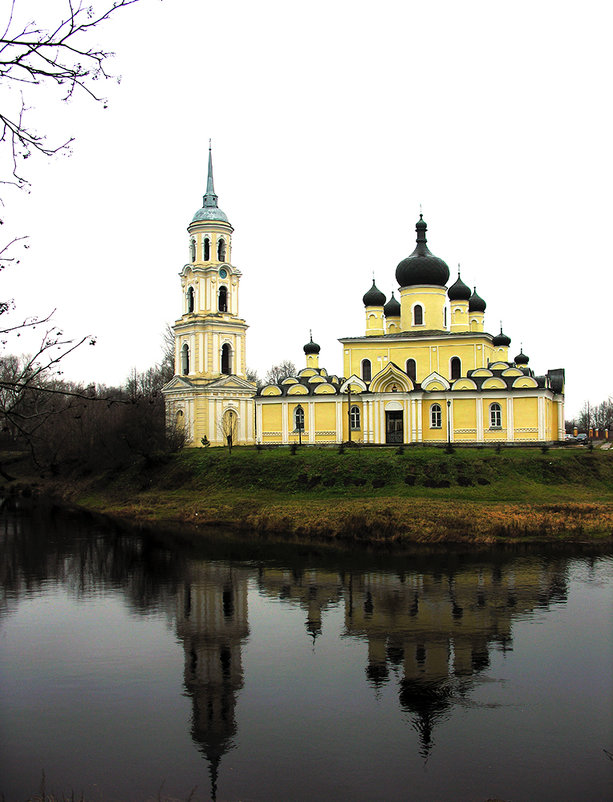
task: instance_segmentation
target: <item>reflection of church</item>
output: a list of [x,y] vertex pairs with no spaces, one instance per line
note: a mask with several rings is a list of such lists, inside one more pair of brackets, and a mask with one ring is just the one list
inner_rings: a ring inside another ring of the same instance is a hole
[[536,560],[509,560],[496,564],[491,562],[453,567],[442,561],[440,573],[413,570],[403,573],[262,565],[258,568],[233,566],[223,562],[194,561],[189,564],[185,579],[178,587],[176,604],[177,632],[184,649],[184,684],[193,706],[191,735],[209,764],[213,800],[216,796],[221,758],[234,747],[238,732],[236,713],[237,697],[244,685],[242,649],[249,636],[248,613],[248,581],[256,580],[258,594],[303,610],[305,635],[315,640],[321,634],[327,610],[344,606],[344,628],[340,635],[367,643],[365,680],[375,690],[385,683],[396,682],[399,703],[419,736],[420,754],[426,759],[434,746],[433,729],[465,698],[490,662],[491,650],[512,650],[512,622],[519,616],[567,597],[565,562],[544,564]]
[[544,567],[536,563],[524,568],[517,576],[512,567],[504,569],[494,566],[436,575],[426,574],[362,574],[352,578],[350,600],[346,607],[346,630],[348,635],[367,638],[368,644],[367,679],[375,688],[390,679],[390,670],[400,675],[399,700],[419,735],[422,757],[427,757],[433,745],[432,734],[435,723],[447,716],[457,700],[467,693],[478,674],[489,666],[491,649],[512,650],[512,623],[515,618],[555,599],[565,598],[566,584],[557,567]]
[[236,444],[277,444],[297,441],[318,445],[352,440],[365,443],[446,443],[550,442],[564,439],[564,370],[558,369],[535,375],[522,348],[516,356],[509,356],[510,339],[502,330],[494,336],[485,330],[485,301],[458,276],[452,284],[448,265],[428,249],[424,217],[416,222],[416,247],[395,269],[398,299],[392,291],[390,299],[374,285],[364,294],[365,330],[362,336],[340,338],[343,351],[343,376],[330,375],[319,364],[320,347],[311,339],[304,347],[306,365],[298,374],[257,390],[247,377],[246,346],[246,323],[239,315],[239,286],[241,271],[232,264],[232,225],[217,204],[209,149],[208,181],[203,203],[189,225],[189,261],[181,270],[182,314],[175,324],[175,377],[164,387],[168,419],[184,429],[188,444],[199,446],[205,437],[213,446],[225,444],[229,436]]
[[186,690],[192,700],[192,738],[209,762],[212,792],[212,800],[216,798],[217,779],[221,757],[233,747],[237,728],[235,714],[237,694],[243,686],[243,676],[241,648],[249,633],[247,610],[247,571],[220,563],[193,562],[188,570],[191,574],[179,588],[177,596],[177,634],[182,642],[185,654],[184,682]]

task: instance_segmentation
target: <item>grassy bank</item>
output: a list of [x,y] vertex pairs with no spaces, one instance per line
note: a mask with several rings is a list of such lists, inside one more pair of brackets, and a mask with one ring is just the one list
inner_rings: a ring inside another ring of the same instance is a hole
[[302,448],[293,454],[289,447],[274,449],[198,449],[156,459],[149,464],[56,484],[56,490],[83,507],[140,523],[201,529],[214,525],[280,536],[377,542],[494,542],[498,540],[588,540],[613,538],[613,452],[581,448],[523,449],[459,449],[450,455],[439,449],[372,449]]

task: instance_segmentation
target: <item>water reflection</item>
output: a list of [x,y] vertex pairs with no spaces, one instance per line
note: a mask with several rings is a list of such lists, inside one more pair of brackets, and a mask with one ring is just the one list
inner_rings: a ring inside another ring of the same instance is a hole
[[216,799],[218,774],[221,757],[233,747],[237,728],[235,713],[237,693],[243,686],[242,646],[249,634],[247,593],[250,571],[219,562],[194,561],[186,566],[184,580],[177,589],[176,608],[176,630],[185,651],[184,685],[193,705],[191,736],[210,764],[211,798]]
[[227,544],[211,545],[205,557],[167,548],[149,539],[107,529],[51,510],[44,518],[5,513],[0,548],[1,581],[0,619],[15,610],[21,598],[41,592],[47,583],[61,583],[76,599],[120,589],[134,614],[163,613],[171,623],[184,652],[183,686],[192,703],[191,738],[208,762],[212,799],[216,799],[222,757],[238,745],[237,698],[245,683],[243,653],[250,636],[249,613],[250,588],[262,599],[302,609],[304,636],[315,646],[326,625],[326,612],[335,609],[343,614],[341,638],[364,642],[364,683],[377,695],[385,684],[395,683],[399,708],[417,734],[419,755],[426,761],[434,748],[436,725],[450,716],[457,705],[464,703],[489,666],[493,651],[512,651],[514,621],[567,600],[569,555],[544,558],[511,551],[459,555],[455,554],[411,555],[390,561],[372,555],[299,557],[290,553],[281,561],[261,554],[249,562],[228,556],[234,547]]

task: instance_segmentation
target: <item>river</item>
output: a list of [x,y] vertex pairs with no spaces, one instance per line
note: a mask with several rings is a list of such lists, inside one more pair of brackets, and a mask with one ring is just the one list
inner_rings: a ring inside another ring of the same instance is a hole
[[419,549],[399,556],[354,548],[344,554],[314,547],[240,544],[220,537],[199,545],[171,545],[55,511],[4,510],[2,517],[0,627],[0,795],[12,802],[45,792],[90,800],[260,800],[264,802],[314,800],[540,800],[609,800],[613,798],[613,554],[610,547],[504,548],[483,550]]

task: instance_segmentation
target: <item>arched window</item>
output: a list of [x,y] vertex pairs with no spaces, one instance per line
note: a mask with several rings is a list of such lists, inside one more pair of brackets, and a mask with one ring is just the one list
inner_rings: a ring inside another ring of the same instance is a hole
[[218,261],[224,262],[226,259],[226,244],[224,239],[220,238],[218,242]]
[[304,423],[305,419],[304,414],[304,409],[299,404],[294,410],[294,427],[295,431],[304,431]]
[[181,371],[183,375],[188,375],[190,366],[189,365],[189,347],[186,342],[181,349]]
[[416,304],[413,309],[413,324],[417,326],[418,325],[423,325],[424,321],[423,308],[420,304]]
[[450,374],[451,380],[455,380],[461,378],[461,361],[459,357],[452,357],[450,361]]
[[408,359],[406,362],[406,372],[410,379],[414,382],[416,381],[416,363],[415,359]]
[[222,345],[221,354],[221,374],[231,375],[231,349],[230,344],[226,343]]
[[350,410],[350,426],[351,430],[360,430],[360,410],[358,406],[352,406]]
[[227,287],[223,285],[219,287],[218,302],[218,312],[228,312],[227,293]]
[[442,412],[440,404],[436,403],[432,405],[430,410],[431,418],[431,428],[436,429],[442,428]]
[[490,406],[490,428],[494,429],[498,429],[502,428],[502,414],[501,405],[498,403],[492,403]]
[[362,379],[366,382],[370,382],[372,374],[371,367],[371,362],[367,359],[363,359],[361,365]]
[[196,262],[196,243],[195,239],[191,239],[190,242],[190,257],[192,262]]
[[443,319],[444,324],[444,328],[448,327],[447,326],[447,308],[445,307],[443,311],[444,314],[443,315],[444,321]]
[[179,409],[176,413],[175,420],[175,426],[177,430],[182,430],[184,427],[184,415],[183,410]]
[[209,261],[210,259],[210,241],[208,238],[204,238],[203,243],[203,260],[205,261]]
[[187,313],[194,313],[194,289],[190,285],[187,292]]

